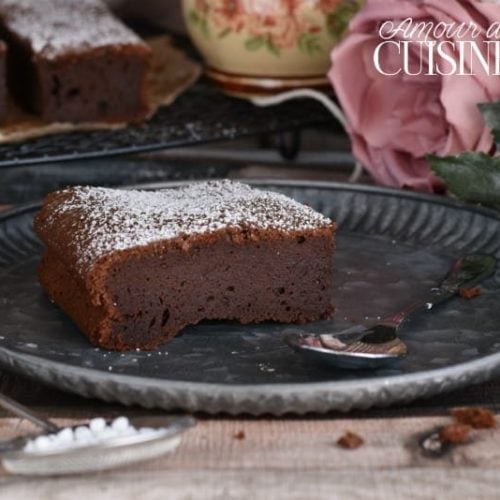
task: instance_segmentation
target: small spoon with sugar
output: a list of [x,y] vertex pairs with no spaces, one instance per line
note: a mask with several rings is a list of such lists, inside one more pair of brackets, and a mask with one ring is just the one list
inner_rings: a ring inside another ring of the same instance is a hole
[[24,406],[0,393],[0,407],[32,422],[43,430],[41,434],[24,436],[7,441],[0,442],[0,458],[5,469],[10,473],[25,475],[58,475],[89,472],[110,469],[154,458],[174,450],[180,443],[182,433],[197,423],[192,417],[167,418],[163,417],[139,417],[130,419],[122,416],[110,421],[100,418],[94,418],[86,425],[60,428],[52,422],[37,415]]

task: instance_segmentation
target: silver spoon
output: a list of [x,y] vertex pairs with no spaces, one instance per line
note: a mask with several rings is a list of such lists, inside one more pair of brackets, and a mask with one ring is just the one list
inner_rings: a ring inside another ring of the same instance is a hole
[[448,275],[439,286],[431,289],[426,297],[403,310],[382,320],[379,324],[369,327],[358,325],[336,334],[315,335],[311,334],[298,334],[288,335],[285,340],[289,346],[312,361],[324,362],[336,367],[347,369],[373,369],[386,366],[406,356],[408,352],[407,346],[397,335],[401,327],[409,318],[414,313],[431,310],[436,306],[450,299],[464,286],[471,286],[479,283],[492,274],[496,268],[496,258],[485,255],[471,254],[457,260],[452,267]]
[[[153,434],[136,434],[105,439],[95,444],[83,445],[41,452],[25,452],[24,448],[29,439],[37,437],[42,434],[25,436],[6,441],[0,442],[0,458],[5,469],[11,473],[26,475],[57,475],[99,471],[122,466],[154,458],[164,454],[176,448],[180,442],[180,434],[197,424],[193,417],[180,417],[172,420],[164,417],[139,417],[130,419],[130,423],[136,428],[151,427],[160,431]],[[52,422],[37,415],[19,403],[0,393],[0,406],[22,418],[27,419],[42,429],[47,436],[63,430]]]

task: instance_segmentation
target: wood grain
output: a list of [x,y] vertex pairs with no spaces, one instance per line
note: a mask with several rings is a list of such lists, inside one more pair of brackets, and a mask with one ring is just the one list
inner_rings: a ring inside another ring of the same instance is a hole
[[135,499],[167,500],[184,499],[212,499],[229,500],[234,499],[285,500],[344,500],[348,499],[371,500],[412,499],[417,500],[498,499],[500,480],[497,469],[483,469],[476,471],[471,469],[439,470],[406,469],[403,475],[400,470],[334,472],[319,471],[302,474],[290,471],[218,471],[216,475],[202,471],[182,471],[168,470],[161,473],[137,473],[102,475],[85,478],[16,481],[3,486],[2,498],[6,500],[32,499],[65,500],[69,498],[98,500]]
[[[1,498],[68,498],[64,495],[70,491],[72,498],[159,498],[289,498],[293,499],[316,498],[362,498],[375,499],[402,498],[497,498],[500,485],[500,433],[496,430],[476,431],[467,445],[456,447],[442,458],[434,459],[424,457],[419,446],[421,436],[450,421],[449,417],[427,417],[423,418],[375,419],[336,419],[254,420],[212,419],[200,421],[197,427],[186,434],[178,450],[171,455],[153,461],[119,470],[88,476],[42,479],[10,477],[3,473],[0,479]],[[365,438],[365,445],[357,450],[343,450],[336,445],[336,440],[346,430],[352,430]],[[0,419],[0,438],[32,430],[30,425],[15,419]],[[82,420],[63,419],[57,421],[62,425]],[[244,431],[244,439],[235,438],[240,431]]]

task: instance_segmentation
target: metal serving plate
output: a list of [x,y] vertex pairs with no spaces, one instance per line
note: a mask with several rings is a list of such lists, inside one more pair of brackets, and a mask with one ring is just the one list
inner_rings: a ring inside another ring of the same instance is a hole
[[[38,207],[33,204],[0,216],[0,362],[3,366],[63,389],[87,396],[129,404],[194,411],[261,414],[321,412],[378,406],[405,402],[486,380],[500,373],[500,272],[484,283],[481,296],[473,300],[457,298],[408,324],[402,335],[410,350],[409,356],[389,369],[354,373],[309,364],[284,344],[283,337],[290,332],[325,332],[349,326],[353,321],[369,324],[416,299],[445,274],[453,258],[465,253],[487,253],[500,258],[500,219],[496,213],[463,205],[443,198],[377,188],[336,184],[280,181],[260,181],[255,185],[285,193],[336,219],[340,226],[335,263],[334,303],[338,306],[335,319],[302,326],[270,324],[247,325],[213,322],[189,328],[171,342],[152,352],[117,353],[94,348],[63,314],[45,298],[37,282],[36,269],[41,247],[32,230],[32,218]],[[155,186],[165,188],[180,185],[172,183]]]

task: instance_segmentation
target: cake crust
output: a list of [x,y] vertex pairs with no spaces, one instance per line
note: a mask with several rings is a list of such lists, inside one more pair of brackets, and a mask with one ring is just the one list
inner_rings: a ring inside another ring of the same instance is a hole
[[145,192],[112,190],[100,188],[72,188],[49,195],[35,221],[35,229],[47,247],[39,269],[40,282],[47,293],[68,314],[95,345],[118,350],[153,349],[173,336],[186,326],[207,319],[237,320],[242,323],[269,321],[304,323],[327,317],[332,314],[331,293],[335,224],[316,212],[280,194],[263,192],[238,183],[220,181],[197,184],[161,192]]

